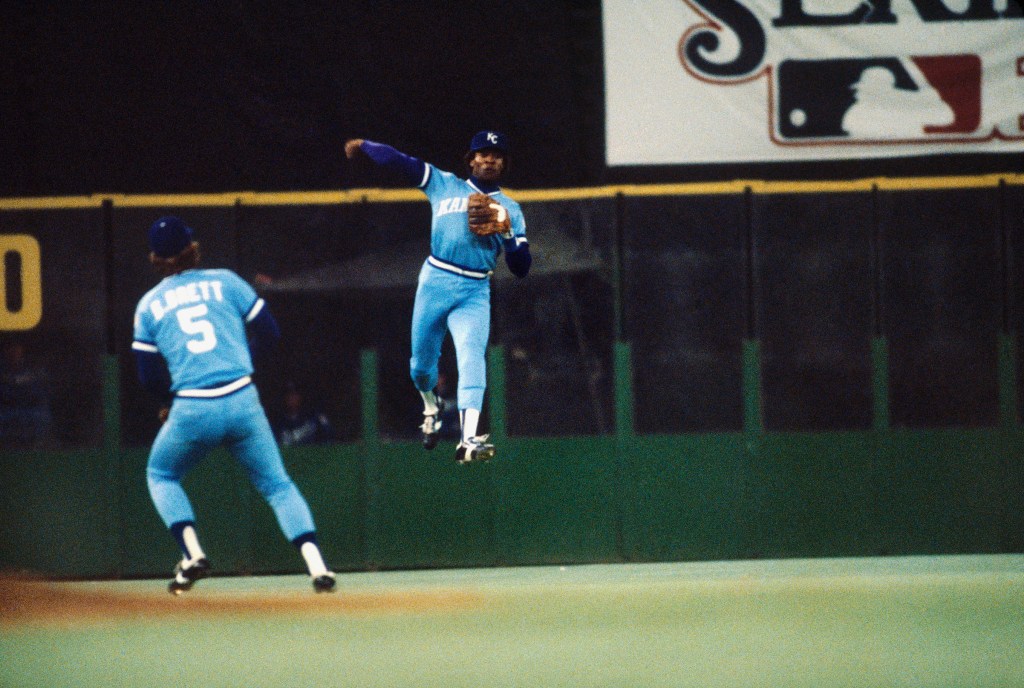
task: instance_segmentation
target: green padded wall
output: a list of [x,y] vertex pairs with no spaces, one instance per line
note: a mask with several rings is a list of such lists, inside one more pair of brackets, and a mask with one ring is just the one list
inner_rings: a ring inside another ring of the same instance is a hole
[[[530,438],[499,437],[500,455],[487,465],[459,466],[451,462],[452,442],[427,452],[414,442],[383,442],[374,433],[376,356],[364,354],[365,438],[353,444],[292,448],[284,452],[287,468],[311,504],[327,561],[339,571],[352,570],[629,561],[656,561],[904,554],[1018,552],[1024,550],[1024,436],[1015,426],[981,430],[877,430],[841,433],[767,433],[756,429],[740,433],[634,436],[628,411],[620,407],[618,434],[600,437]],[[95,451],[9,453],[0,464],[2,533],[0,567],[59,577],[165,577],[179,554],[149,500],[145,482],[146,449],[117,450],[111,439]],[[227,453],[220,449],[186,478],[206,549],[220,573],[260,574],[302,571],[302,560],[281,534],[271,512]],[[620,344],[617,398],[629,400],[629,348]],[[491,395],[503,395],[500,356],[491,355]],[[116,367],[108,367],[109,384],[116,386]]]

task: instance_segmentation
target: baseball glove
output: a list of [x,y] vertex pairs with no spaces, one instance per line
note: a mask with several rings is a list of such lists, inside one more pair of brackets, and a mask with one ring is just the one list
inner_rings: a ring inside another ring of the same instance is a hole
[[469,228],[476,236],[489,236],[495,234],[506,234],[510,231],[511,223],[506,208],[486,194],[476,192],[469,196],[467,209]]

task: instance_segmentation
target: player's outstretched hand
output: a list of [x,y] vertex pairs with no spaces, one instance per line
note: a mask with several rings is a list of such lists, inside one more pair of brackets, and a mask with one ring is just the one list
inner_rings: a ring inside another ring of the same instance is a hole
[[361,146],[364,140],[362,139],[351,139],[346,142],[344,148],[347,159],[354,159],[361,151]]

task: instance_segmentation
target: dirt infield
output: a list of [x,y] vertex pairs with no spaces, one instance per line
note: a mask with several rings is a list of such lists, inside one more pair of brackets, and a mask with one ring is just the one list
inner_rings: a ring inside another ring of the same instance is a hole
[[271,594],[265,592],[222,594],[195,591],[176,597],[165,593],[123,593],[111,590],[87,590],[64,583],[0,577],[0,627],[27,625],[65,626],[131,619],[147,620],[171,616],[179,617],[216,615],[235,616],[274,613],[366,614],[439,611],[443,612],[478,607],[482,602],[477,596],[457,591],[385,593],[350,593],[316,594],[311,591]]

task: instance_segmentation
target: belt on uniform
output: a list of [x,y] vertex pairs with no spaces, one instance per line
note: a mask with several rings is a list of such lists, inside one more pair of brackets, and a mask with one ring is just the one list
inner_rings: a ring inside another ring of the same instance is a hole
[[489,278],[493,273],[493,270],[477,270],[456,265],[442,260],[430,255],[427,260],[431,265],[440,269],[466,277],[480,280]]
[[191,398],[215,398],[229,395],[247,386],[252,382],[252,378],[247,375],[224,385],[208,388],[179,390],[174,394],[178,397]]

